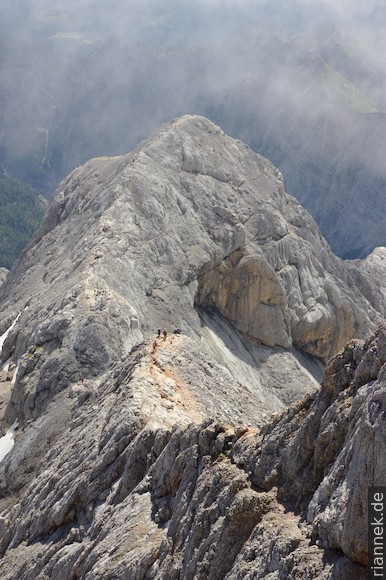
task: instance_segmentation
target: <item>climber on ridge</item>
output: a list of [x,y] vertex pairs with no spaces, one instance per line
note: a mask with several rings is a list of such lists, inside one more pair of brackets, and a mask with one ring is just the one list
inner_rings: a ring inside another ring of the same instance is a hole
[[167,332],[166,327],[163,331],[164,342],[166,340],[167,336]]

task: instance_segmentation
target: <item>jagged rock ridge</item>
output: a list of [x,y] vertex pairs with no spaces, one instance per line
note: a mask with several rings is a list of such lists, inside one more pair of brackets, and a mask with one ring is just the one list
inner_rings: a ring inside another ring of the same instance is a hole
[[[352,341],[327,367],[321,392],[297,403],[260,430],[210,422],[173,427],[145,414],[140,394],[144,394],[143,374],[155,361],[145,348],[138,350],[80,408],[67,433],[46,456],[20,502],[1,520],[4,579],[21,577],[80,578],[207,578],[273,577],[282,578],[367,578],[366,508],[367,485],[385,485],[384,456],[372,453],[385,441],[386,383],[386,327],[367,341]],[[161,350],[174,349],[182,338],[176,337]]]
[[[336,352],[354,335],[364,336],[380,322],[385,308],[381,292],[365,281],[355,265],[347,266],[332,254],[309,215],[285,191],[280,173],[267,161],[202,117],[185,117],[165,126],[129,156],[97,159],[74,171],[59,187],[38,234],[7,277],[0,291],[2,311],[1,333],[15,323],[5,339],[1,356],[18,364],[4,423],[10,425],[17,416],[21,424],[14,448],[1,465],[0,479],[4,568],[9,578],[34,573],[70,578],[72,574],[106,577],[105,567],[116,561],[118,578],[147,571],[148,577],[177,578],[182,568],[170,557],[168,543],[184,524],[180,552],[188,536],[188,555],[209,529],[205,517],[198,529],[193,516],[212,486],[215,472],[230,508],[235,490],[243,490],[248,514],[243,514],[244,499],[234,510],[227,529],[203,544],[182,577],[215,577],[214,568],[200,567],[198,562],[221,537],[227,538],[213,561],[218,562],[222,549],[229,572],[247,537],[234,538],[239,513],[245,531],[254,529],[256,513],[262,515],[273,494],[256,498],[247,478],[233,463],[224,481],[221,466],[207,473],[204,468],[228,454],[235,424],[261,424],[273,413],[317,388],[321,362]],[[198,481],[202,470],[205,476],[188,520],[180,510],[191,509],[180,494],[190,497],[181,481]],[[135,531],[137,553],[126,549],[122,520],[140,526],[147,540]],[[184,333],[152,345],[156,328],[179,326]],[[42,560],[41,547],[51,538],[53,547]],[[153,476],[152,466],[160,458],[163,468]],[[103,527],[108,515],[114,523],[111,530]],[[178,514],[174,525],[167,526],[172,513]],[[230,426],[216,426],[213,420]]]

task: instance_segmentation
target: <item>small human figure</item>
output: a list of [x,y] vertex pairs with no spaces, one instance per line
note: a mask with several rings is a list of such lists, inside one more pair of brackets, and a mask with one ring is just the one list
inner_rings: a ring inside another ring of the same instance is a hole
[[158,337],[161,337],[161,330],[162,329],[158,328]]
[[167,332],[166,327],[163,331],[164,341],[166,340],[167,336]]

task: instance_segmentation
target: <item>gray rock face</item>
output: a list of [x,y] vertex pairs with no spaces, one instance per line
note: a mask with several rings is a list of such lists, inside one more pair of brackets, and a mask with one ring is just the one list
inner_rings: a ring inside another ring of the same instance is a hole
[[[199,420],[201,412],[186,396],[176,399],[182,390],[164,359],[187,339],[179,336],[152,351],[144,347],[136,350],[85,400],[71,420],[66,433],[45,456],[38,467],[36,476],[13,508],[2,512],[1,527],[2,574],[4,578],[32,577],[65,578],[141,578],[234,579],[242,577],[366,579],[367,554],[365,501],[368,484],[385,485],[384,455],[374,452],[384,441],[386,334],[385,326],[368,342],[353,340],[327,367],[321,392],[297,403],[260,429]],[[169,405],[154,404],[157,396]]]
[[[329,384],[329,373],[315,412],[304,422],[308,399],[262,432],[239,427],[246,422],[258,426],[295,400],[317,390],[324,361],[355,335],[364,338],[380,321],[384,306],[382,294],[368,282],[364,294],[353,280],[365,280],[357,267],[335,258],[307,212],[285,193],[281,176],[273,166],[202,117],[184,117],[166,126],[126,157],[95,159],[75,171],[60,185],[38,234],[13,268],[0,291],[1,313],[0,334],[8,330],[1,353],[2,360],[12,359],[17,365],[11,399],[5,413],[4,426],[18,418],[20,427],[13,450],[0,464],[0,535],[3,578],[37,577],[152,578],[234,578],[249,566],[262,573],[272,541],[266,526],[280,527],[268,569],[286,576],[296,560],[304,578],[327,574],[322,548],[308,547],[307,534],[283,514],[283,497],[297,498],[303,509],[321,484],[323,467],[310,476],[310,462],[318,443],[316,425],[330,405],[339,416],[336,394],[353,377],[351,357],[357,366],[356,380],[376,379],[383,358],[371,357],[374,350],[357,341],[339,374],[342,382]],[[353,572],[363,557],[329,523],[316,500],[310,506],[311,522],[304,525],[330,547],[340,546],[348,558],[335,557],[334,566]],[[333,460],[347,432],[332,421],[334,436],[322,461]],[[308,433],[297,452],[284,444],[296,430]],[[155,340],[156,329],[167,327],[169,336]],[[305,464],[309,478],[294,477]],[[182,335],[169,333],[174,326],[182,329]]]
[[[269,346],[299,346],[304,350],[325,359],[341,348],[351,336],[366,333],[380,317],[352,285],[353,281],[343,262],[333,256],[310,216],[284,190],[281,176],[275,168],[244,145],[228,137],[207,120],[199,117],[185,117],[165,127],[133,153],[119,158],[94,160],[74,171],[58,190],[35,241],[19,262],[2,292],[4,313],[3,320],[9,318],[28,301],[29,309],[23,315],[15,344],[15,356],[20,357],[32,342],[42,344],[56,340],[62,344],[68,335],[77,361],[89,367],[105,366],[135,345],[145,332],[166,324],[185,325],[184,329],[199,335],[199,322],[191,307],[193,302],[198,306],[215,308],[243,333]],[[98,364],[87,349],[93,336],[92,350],[98,351]],[[6,299],[10,288],[14,288],[15,299]]]
[[[353,280],[343,262],[332,254],[309,215],[284,190],[281,176],[275,168],[244,145],[230,138],[203,117],[185,117],[166,126],[134,152],[124,157],[97,159],[74,171],[60,186],[33,244],[21,257],[0,292],[3,308],[0,330],[7,328],[18,312],[23,312],[4,344],[2,358],[22,359],[13,401],[13,413],[25,420],[32,418],[60,392],[85,377],[96,376],[105,371],[158,327],[176,325],[193,338],[201,337],[206,327],[199,314],[207,310],[219,312],[231,326],[228,334],[237,328],[245,338],[260,342],[263,348],[298,348],[325,360],[354,335],[365,335],[381,318],[365,297],[352,287]],[[261,358],[256,343],[249,341],[247,349],[254,358]],[[260,377],[252,370],[253,380],[264,390]],[[382,299],[372,301],[379,310]],[[212,348],[211,344],[203,341],[203,349]],[[250,376],[242,384],[249,389]],[[301,380],[298,395],[305,392]]]
[[379,247],[374,249],[372,253],[362,260],[356,260],[354,262],[362,273],[380,288],[384,296],[386,296],[386,247]]
[[6,278],[8,271],[6,268],[1,267],[0,270],[0,287],[2,283],[3,284]]
[[[321,548],[342,550],[351,560],[366,565],[368,560],[367,545],[367,490],[370,485],[386,485],[385,456],[379,450],[383,448],[386,434],[384,421],[386,384],[385,366],[386,358],[386,328],[382,327],[368,342],[353,341],[327,365],[321,391],[314,402],[311,397],[300,403],[268,428],[264,428],[255,438],[255,453],[251,453],[251,441],[244,440],[235,450],[234,456],[239,465],[251,471],[251,480],[254,485],[265,490],[278,488],[278,497],[287,504],[303,510],[310,527],[309,533]],[[351,577],[347,569],[342,577]]]

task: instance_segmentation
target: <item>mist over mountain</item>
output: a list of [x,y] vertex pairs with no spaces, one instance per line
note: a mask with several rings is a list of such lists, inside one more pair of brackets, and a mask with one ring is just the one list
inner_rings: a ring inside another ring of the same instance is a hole
[[33,2],[26,0],[16,6],[7,1],[0,8],[2,35],[0,54],[0,160],[10,172],[48,194],[69,171],[93,156],[123,154],[149,135],[161,123],[186,113],[205,115],[275,163],[283,174],[287,190],[298,198],[314,216],[331,246],[341,256],[355,257],[365,255],[376,246],[385,245],[386,183],[385,167],[385,68],[383,58],[383,6],[375,0],[362,7],[345,2],[306,2],[199,2],[183,5],[177,2],[98,2]]

